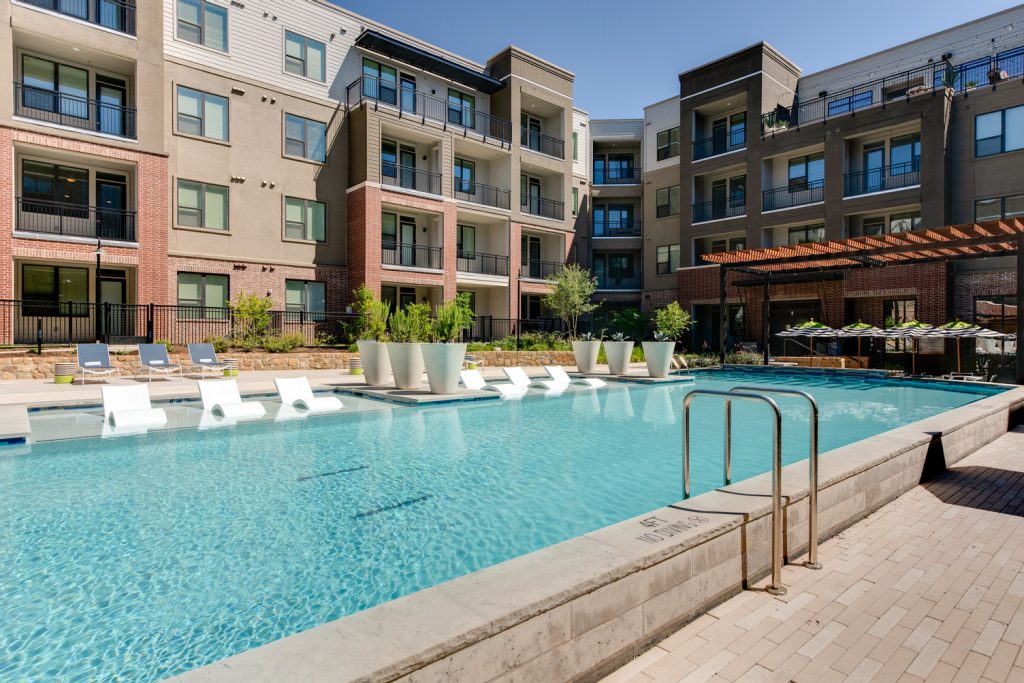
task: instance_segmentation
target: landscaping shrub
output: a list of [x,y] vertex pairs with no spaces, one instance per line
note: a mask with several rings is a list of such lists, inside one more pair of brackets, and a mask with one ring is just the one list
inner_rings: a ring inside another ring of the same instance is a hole
[[270,297],[262,297],[243,293],[239,294],[236,302],[229,304],[233,314],[234,324],[233,341],[239,347],[245,350],[250,351],[262,346],[270,328],[272,301]]
[[266,350],[271,353],[286,353],[304,345],[305,341],[305,337],[299,333],[290,333],[288,334],[275,335],[265,337],[263,345]]
[[203,340],[207,343],[212,344],[216,353],[226,353],[231,347],[231,339],[225,336],[214,336]]

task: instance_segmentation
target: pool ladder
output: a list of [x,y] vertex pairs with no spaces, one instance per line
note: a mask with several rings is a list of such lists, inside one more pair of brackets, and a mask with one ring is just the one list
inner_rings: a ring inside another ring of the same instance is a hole
[[819,412],[817,403],[811,395],[801,390],[751,386],[736,386],[728,391],[705,389],[697,389],[687,394],[683,401],[683,491],[685,500],[690,497],[690,408],[694,399],[703,396],[724,398],[725,415],[724,430],[724,475],[725,485],[731,484],[731,439],[732,403],[736,400],[758,402],[768,406],[773,416],[772,477],[772,559],[771,582],[766,591],[772,594],[781,595],[786,593],[786,588],[782,585],[781,570],[783,562],[783,524],[781,498],[782,468],[782,413],[777,403],[766,394],[779,394],[804,398],[810,405],[810,437],[808,501],[809,507],[808,525],[809,529],[808,556],[803,566],[814,569],[822,569],[817,559],[818,534],[817,530],[818,462],[818,430]]

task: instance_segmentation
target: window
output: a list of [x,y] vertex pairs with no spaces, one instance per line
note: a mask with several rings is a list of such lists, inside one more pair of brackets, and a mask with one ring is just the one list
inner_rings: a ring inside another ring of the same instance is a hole
[[397,72],[395,68],[369,59],[363,58],[363,76],[362,80],[363,96],[397,106],[397,91],[398,85]]
[[325,56],[326,48],[324,43],[303,36],[289,31],[285,31],[285,71],[294,74],[323,82],[325,78]]
[[1005,218],[1019,218],[1024,217],[1024,194],[1006,197],[977,200],[975,204],[975,220],[981,221],[986,220],[995,220]]
[[182,133],[224,141],[228,141],[228,100],[224,97],[196,90],[178,85],[177,90],[177,131]]
[[656,216],[660,218],[679,214],[679,186],[671,186],[673,187],[658,189],[656,192]]
[[448,89],[448,122],[453,124],[462,126],[466,128],[474,128],[475,100],[473,96],[461,92],[454,89]]
[[579,206],[579,192],[578,187],[571,187],[572,203],[572,215],[577,215]]
[[899,174],[916,172],[920,169],[921,147],[920,134],[915,133],[890,139],[890,175],[894,176]]
[[875,217],[864,217],[862,225],[862,235],[867,236],[878,235],[882,235],[886,233],[886,218],[883,216],[879,216]]
[[22,298],[25,302],[21,312],[25,316],[38,316],[67,315],[78,317],[89,316],[88,306],[74,306],[72,302],[88,303],[89,299],[89,274],[87,269],[44,265],[24,264],[22,268]]
[[23,209],[29,211],[33,210],[48,213],[53,211],[50,203],[86,207],[89,203],[89,170],[27,160],[22,163],[22,189]]
[[321,242],[326,241],[326,209],[325,204],[321,202],[290,197],[285,197],[285,238]]
[[468,194],[475,194],[475,163],[467,160],[456,158],[454,165],[454,175],[455,191]]
[[909,212],[894,214],[890,216],[889,229],[889,233],[897,233],[906,232],[917,229],[920,225],[921,221],[921,216],[918,210],[913,212]]
[[177,278],[177,302],[179,307],[185,307],[184,311],[179,308],[178,318],[227,319],[230,313],[228,309],[229,297],[229,279],[227,275],[179,272]]
[[791,245],[825,241],[825,229],[823,224],[810,225],[790,228],[788,233],[789,237],[788,242]]
[[382,243],[385,248],[394,248],[398,241],[398,230],[397,215],[393,213],[382,213],[381,221],[382,227]]
[[656,142],[656,159],[659,161],[679,156],[679,127],[675,127],[657,133]]
[[1012,108],[975,116],[975,153],[977,157],[981,157],[1015,150],[1024,149],[1024,105]]
[[739,112],[730,116],[729,123],[729,144],[730,150],[745,144],[746,112]]
[[573,161],[578,160],[578,133],[573,131],[572,136],[572,157]]
[[314,281],[286,280],[286,311],[302,313],[323,313],[326,309],[326,286],[324,282]]
[[289,156],[298,157],[320,162],[325,161],[326,145],[326,124],[287,113],[285,119],[285,154]]
[[66,116],[84,119],[90,119],[89,92],[89,76],[86,70],[23,54],[22,61],[22,95],[24,107],[57,113]]
[[658,246],[656,249],[656,274],[661,275],[673,274],[679,268],[679,244]]
[[[897,300],[888,300],[883,303],[883,313],[884,327],[889,327],[916,320],[916,299],[899,299]],[[886,351],[907,351],[912,349],[914,345],[914,338],[908,339],[894,339],[886,340]]]
[[228,9],[204,0],[177,0],[177,38],[222,51],[227,51],[228,30],[227,17]]
[[983,327],[1007,334],[1019,332],[1017,297],[1013,295],[990,294],[975,297],[974,304],[974,322]]
[[824,163],[823,152],[811,155],[797,157],[789,160],[788,178],[789,182],[789,191],[793,193],[815,188],[821,187],[823,183],[824,171]]
[[177,226],[203,228],[225,231],[229,229],[228,210],[228,191],[227,187],[179,179],[177,183]]
[[457,248],[458,258],[471,259],[476,258],[475,238],[476,230],[475,226],[461,225],[457,225]]

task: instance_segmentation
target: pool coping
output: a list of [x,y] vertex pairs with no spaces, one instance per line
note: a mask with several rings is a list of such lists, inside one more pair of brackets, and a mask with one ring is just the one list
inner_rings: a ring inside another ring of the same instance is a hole
[[[309,681],[450,680],[595,680],[769,572],[770,474],[762,474],[486,568],[241,653],[174,677],[175,682],[305,680]],[[821,458],[819,496],[819,538],[829,538],[919,483],[927,460],[942,457],[948,466],[1009,430],[1011,413],[1024,410],[1024,387],[1018,387],[828,452]],[[792,560],[807,549],[807,460],[785,466],[783,473],[787,557]]]

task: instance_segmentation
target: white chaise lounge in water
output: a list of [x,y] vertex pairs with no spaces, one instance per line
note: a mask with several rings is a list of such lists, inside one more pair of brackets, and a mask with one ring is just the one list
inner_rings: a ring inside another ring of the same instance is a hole
[[527,388],[517,386],[508,383],[488,384],[479,370],[464,370],[460,372],[460,379],[463,385],[468,389],[478,391],[491,391],[498,392],[504,398],[520,398],[527,393]]
[[525,389],[536,388],[545,389],[547,394],[554,394],[563,392],[569,387],[569,383],[561,383],[553,380],[531,379],[521,367],[506,367],[501,369],[513,385]]
[[106,424],[113,428],[108,433],[143,433],[149,428],[165,426],[168,419],[165,411],[161,408],[153,408],[147,386],[143,385],[101,387],[105,426],[105,433],[107,433]]
[[603,380],[598,378],[583,377],[575,378],[570,377],[566,371],[562,366],[544,366],[544,368],[553,381],[560,383],[598,388],[605,387],[607,383]]
[[296,377],[292,378],[275,378],[275,383],[282,404],[291,406],[312,413],[318,413],[335,412],[342,409],[343,405],[341,400],[334,396],[315,397],[307,377]]
[[204,412],[233,420],[255,419],[265,415],[265,409],[261,402],[255,401],[242,401],[236,380],[198,380],[198,384]]

